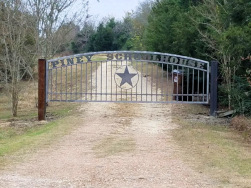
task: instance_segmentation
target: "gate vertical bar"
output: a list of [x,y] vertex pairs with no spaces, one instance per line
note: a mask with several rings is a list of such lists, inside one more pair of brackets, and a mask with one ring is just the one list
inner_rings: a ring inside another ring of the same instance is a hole
[[39,59],[38,62],[38,120],[40,121],[45,120],[46,108],[46,60],[44,59]]
[[218,106],[218,62],[216,61],[212,61],[211,64],[211,84],[210,101],[210,114],[211,116],[215,116],[218,114],[216,114]]

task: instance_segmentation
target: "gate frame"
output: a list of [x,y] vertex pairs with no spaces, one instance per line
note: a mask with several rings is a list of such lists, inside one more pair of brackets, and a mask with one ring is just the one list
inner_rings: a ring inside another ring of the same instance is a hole
[[[46,119],[46,106],[47,98],[46,100],[47,94],[46,96],[47,88],[47,81],[46,77],[48,66],[47,68],[47,63],[46,59],[39,59],[38,62],[38,120],[41,121]],[[211,87],[209,86],[211,90],[210,91],[210,116],[212,116],[216,117],[217,113],[218,103],[218,62],[214,60],[215,61],[211,61],[211,79],[210,83]],[[119,52],[121,51],[116,51]]]
[[46,114],[46,60],[44,59],[39,59],[38,62],[38,120],[40,121],[45,120]]

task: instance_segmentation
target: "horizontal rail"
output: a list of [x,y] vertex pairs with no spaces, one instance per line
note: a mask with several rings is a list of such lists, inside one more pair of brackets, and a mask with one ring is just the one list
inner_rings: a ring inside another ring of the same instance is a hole
[[125,101],[121,101],[109,100],[105,101],[101,100],[61,100],[63,101],[59,100],[52,100],[49,102],[99,102],[101,103],[106,102],[123,103],[155,103],[168,104],[172,104],[176,103],[181,104],[185,103],[186,104],[208,104],[208,102],[192,101],[129,101],[131,100]]
[[49,95],[67,95],[65,94],[70,95],[110,95],[108,96],[113,95],[122,95],[143,96],[157,96],[155,95],[160,96],[197,96],[204,97],[202,96],[206,97],[208,95],[206,94],[169,94],[171,95],[165,94],[138,94],[132,93],[134,94],[128,93],[130,94],[122,93],[117,93],[119,94],[113,93],[97,93],[93,92],[87,93],[71,93],[67,92],[69,93],[49,93]]

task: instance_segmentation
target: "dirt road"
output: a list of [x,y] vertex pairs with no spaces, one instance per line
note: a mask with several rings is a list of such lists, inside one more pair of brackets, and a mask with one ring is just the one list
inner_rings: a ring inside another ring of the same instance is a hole
[[[57,142],[26,157],[23,162],[8,166],[7,168],[0,172],[0,187],[6,188],[11,187],[29,188],[40,187],[93,187],[97,188],[110,187],[130,187],[145,188],[149,187],[153,188],[170,187],[178,188],[211,187],[217,187],[218,183],[211,179],[196,171],[181,159],[182,152],[172,137],[171,130],[178,127],[172,122],[171,115],[171,105],[157,104],[131,104],[109,103],[88,103],[82,105],[77,120],[77,125],[70,134],[63,137]],[[112,89],[108,87],[117,87],[110,77],[107,82],[112,84],[106,86],[110,90]],[[111,65],[108,71],[108,75],[113,71]],[[98,72],[106,70],[99,67]],[[145,78],[143,86],[148,82]],[[96,80],[103,80],[97,77]]]
[[175,143],[170,133],[171,130],[178,127],[172,123],[170,113],[170,105],[152,104],[125,104],[103,103],[90,103],[85,105],[81,109],[82,114],[78,119],[80,125],[71,134],[64,136],[61,140],[50,147],[39,151],[28,157],[22,163],[9,167],[0,173],[0,187],[97,187],[193,187],[217,187],[215,182],[195,171],[180,159],[181,154],[180,149]]

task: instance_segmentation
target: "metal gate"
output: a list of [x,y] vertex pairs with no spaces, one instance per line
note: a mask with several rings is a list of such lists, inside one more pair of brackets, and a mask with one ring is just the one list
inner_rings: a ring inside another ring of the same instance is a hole
[[110,102],[165,103],[194,103],[207,104],[209,100],[209,62],[198,59],[177,55],[164,53],[135,51],[111,51],[107,52],[100,52],[79,54],[50,60],[46,60],[46,102],[54,101],[75,102]]

